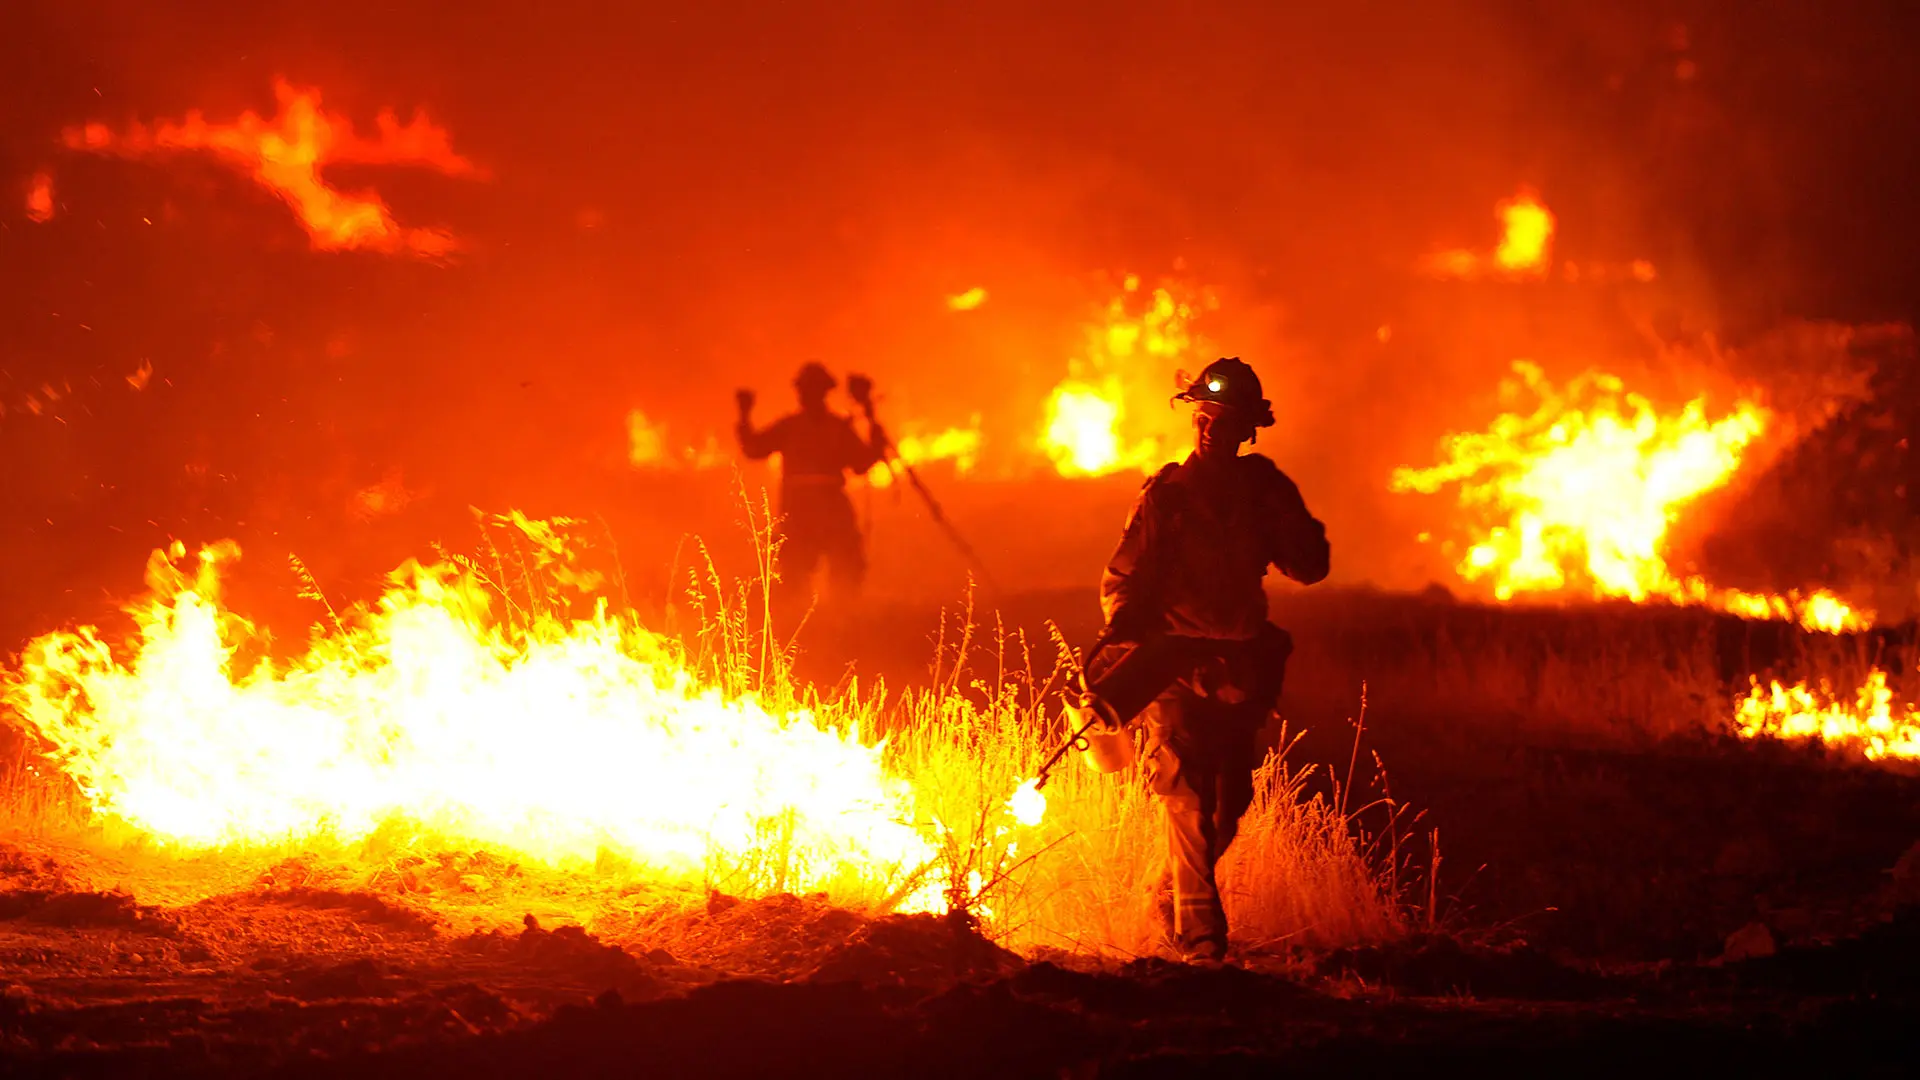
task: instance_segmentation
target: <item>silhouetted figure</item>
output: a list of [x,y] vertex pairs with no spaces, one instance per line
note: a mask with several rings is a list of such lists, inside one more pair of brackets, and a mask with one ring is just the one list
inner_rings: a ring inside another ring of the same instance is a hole
[[847,472],[863,473],[882,459],[882,445],[875,439],[861,439],[850,419],[828,410],[825,398],[838,382],[820,363],[811,361],[802,367],[794,381],[800,408],[763,429],[754,427],[751,415],[756,396],[745,388],[735,394],[739,412],[736,431],[744,456],[757,461],[777,452],[781,457],[780,501],[782,546],[779,554],[782,581],[790,588],[808,584],[820,562],[825,561],[832,592],[843,596],[857,592],[866,570],[862,539],[852,504],[844,490]]
[[1292,637],[1269,621],[1263,578],[1270,565],[1301,584],[1321,581],[1329,571],[1329,549],[1323,525],[1310,514],[1295,484],[1265,455],[1240,453],[1241,445],[1275,420],[1253,370],[1235,357],[1213,362],[1178,398],[1195,403],[1196,451],[1183,462],[1168,465],[1147,482],[1129,516],[1125,532],[1102,577],[1101,599],[1108,626],[1101,650],[1087,662],[1091,691],[1127,719],[1147,706],[1147,780],[1164,807],[1168,862],[1159,908],[1172,944],[1188,958],[1218,959],[1227,951],[1227,927],[1214,873],[1252,799],[1252,774],[1260,762],[1259,732],[1279,698]]

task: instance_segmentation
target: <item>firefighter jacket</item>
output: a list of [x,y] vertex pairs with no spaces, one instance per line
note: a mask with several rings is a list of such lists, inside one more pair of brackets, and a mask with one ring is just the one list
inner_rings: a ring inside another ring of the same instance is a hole
[[872,444],[858,436],[850,419],[826,410],[802,410],[781,418],[762,430],[743,420],[736,428],[743,454],[753,460],[763,459],[774,453],[780,453],[783,501],[802,500],[821,489],[836,492],[843,487],[846,472],[864,473],[882,458]]
[[1269,565],[1302,584],[1316,583],[1329,573],[1329,548],[1323,524],[1310,514],[1297,487],[1268,457],[1251,453],[1214,466],[1193,458],[1166,466],[1146,484],[1132,509],[1122,538],[1102,577],[1101,604],[1114,640],[1142,640],[1157,634],[1236,640],[1252,639],[1267,626],[1267,600],[1262,581]]

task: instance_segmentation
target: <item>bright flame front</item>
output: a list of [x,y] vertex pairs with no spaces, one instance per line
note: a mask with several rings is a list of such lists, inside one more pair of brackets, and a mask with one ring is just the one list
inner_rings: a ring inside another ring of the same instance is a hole
[[1697,576],[1679,577],[1669,568],[1664,551],[1667,533],[1685,504],[1727,482],[1771,418],[1768,409],[1740,400],[1727,415],[1709,419],[1703,398],[1665,415],[1610,375],[1590,371],[1558,389],[1536,365],[1516,361],[1508,392],[1532,394],[1540,404],[1530,413],[1503,413],[1484,432],[1450,434],[1442,443],[1442,463],[1426,469],[1400,468],[1391,477],[1393,491],[1429,493],[1457,484],[1459,505],[1469,514],[1472,539],[1456,569],[1466,581],[1488,581],[1496,598],[1505,601],[1521,593],[1586,592],[1595,597],[1707,604],[1750,617],[1790,618],[1812,629],[1838,631],[1870,623],[1871,614],[1856,611],[1828,592],[1771,596],[1715,588]]
[[406,564],[374,607],[286,664],[262,659],[264,636],[219,604],[219,566],[238,554],[232,545],[207,548],[192,567],[178,545],[148,565],[154,597],[131,610],[139,627],[123,660],[90,628],[39,637],[6,679],[5,702],[40,734],[99,811],[184,848],[360,840],[387,829],[416,840],[486,845],[555,865],[613,852],[668,880],[700,881],[731,874],[736,886],[808,891],[865,882],[888,894],[931,861],[934,849],[912,825],[912,788],[884,771],[880,749],[799,709],[783,714],[697,682],[677,645],[597,606],[586,618],[547,613],[513,627],[498,615],[502,598],[462,563]]
[[1068,376],[1050,391],[1037,444],[1062,476],[1091,476],[1123,471],[1147,471],[1183,454],[1191,447],[1185,416],[1163,407],[1172,391],[1167,380],[1181,361],[1191,361],[1197,348],[1190,324],[1211,301],[1179,298],[1171,287],[1143,290],[1138,276],[1127,276],[1120,295],[1111,300],[1101,317],[1086,327],[1083,351],[1070,362]]
[[[956,475],[965,476],[971,473],[977,463],[983,440],[980,415],[976,414],[965,427],[956,426],[929,432],[912,425],[893,439],[895,455],[911,467],[941,461],[950,463]],[[867,481],[876,487],[889,487],[894,481],[893,465],[884,461],[874,465],[867,473]]]
[[1754,678],[1749,694],[1736,704],[1735,730],[1743,738],[1771,737],[1792,740],[1817,740],[1831,748],[1877,760],[1889,758],[1920,760],[1920,713],[1911,702],[1897,707],[1886,672],[1874,667],[1849,702],[1824,681],[1815,689],[1802,682],[1790,687],[1773,680],[1765,688]]

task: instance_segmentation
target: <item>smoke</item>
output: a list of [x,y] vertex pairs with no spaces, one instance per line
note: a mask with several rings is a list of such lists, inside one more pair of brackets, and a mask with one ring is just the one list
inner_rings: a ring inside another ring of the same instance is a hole
[[[289,550],[350,592],[433,537],[459,543],[469,505],[605,517],[635,566],[670,565],[688,530],[729,542],[736,495],[727,473],[646,480],[628,465],[627,416],[635,409],[690,442],[727,434],[734,386],[757,386],[771,408],[803,359],[875,375],[888,417],[945,426],[981,414],[988,458],[1033,437],[1045,397],[1121,274],[1180,278],[1220,298],[1195,333],[1260,369],[1282,422],[1263,442],[1331,526],[1339,579],[1415,587],[1441,575],[1407,539],[1426,525],[1384,487],[1393,466],[1424,460],[1442,433],[1483,424],[1506,365],[1527,356],[1562,376],[1597,365],[1689,395],[1714,374],[1665,368],[1663,342],[1705,334],[1737,347],[1792,319],[1911,320],[1920,264],[1907,192],[1920,172],[1911,140],[1890,138],[1912,93],[1912,16],[1890,3],[1801,13],[1711,3],[1344,5],[1308,12],[1267,4],[1053,6],[836,4],[651,12],[596,5],[187,4],[33,3],[5,49],[0,165],[10,190],[53,162],[64,212],[42,225],[9,208],[0,237],[0,398],[66,379],[60,414],[0,416],[11,485],[0,555],[38,570],[3,587],[9,639],[132,584],[142,553],[166,537],[236,536],[268,566]],[[339,168],[327,178],[345,191],[375,186],[401,220],[446,223],[468,249],[446,266],[313,250],[280,203],[211,162],[127,163],[60,154],[59,131],[76,124],[271,110],[275,76],[322,89],[329,107],[368,125],[379,110],[426,108],[489,182]],[[1135,485],[1120,479],[1075,489],[1015,478],[939,488],[1004,582],[1025,587],[1092,581]],[[1494,245],[1493,206],[1526,186],[1557,215],[1556,261],[1657,268],[1655,281],[1439,282],[1419,269],[1434,251]],[[965,568],[897,490],[873,495],[877,589],[951,598]],[[989,300],[959,313],[945,299],[977,286]],[[374,515],[359,494],[411,492]],[[153,375],[143,391],[123,381],[145,363]]]

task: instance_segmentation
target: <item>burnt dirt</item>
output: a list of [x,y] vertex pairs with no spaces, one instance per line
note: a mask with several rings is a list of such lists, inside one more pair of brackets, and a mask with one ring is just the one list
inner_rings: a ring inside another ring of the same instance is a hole
[[[900,977],[885,964],[830,965],[797,980],[756,977],[673,984],[670,960],[635,956],[581,934],[526,927],[520,935],[452,940],[433,955],[261,968],[161,994],[97,985],[87,999],[12,983],[0,999],[0,1027],[10,1076],[220,1075],[309,1077],[682,1075],[1243,1076],[1278,1068],[1310,1076],[1453,1066],[1500,1074],[1610,1075],[1620,1069],[1734,1068],[1763,1076],[1817,1068],[1820,1075],[1895,1075],[1907,1052],[1900,1030],[1920,1017],[1913,973],[1920,958],[1920,912],[1907,910],[1859,940],[1722,966],[1691,965],[1604,974],[1566,970],[1534,954],[1429,940],[1375,955],[1245,959],[1244,966],[1196,967],[1152,959],[1094,970],[1016,961],[996,974],[951,967],[936,984]],[[951,953],[965,928],[923,917],[868,939],[873,954]],[[529,965],[572,989],[566,1000],[541,1006],[524,993]]]

